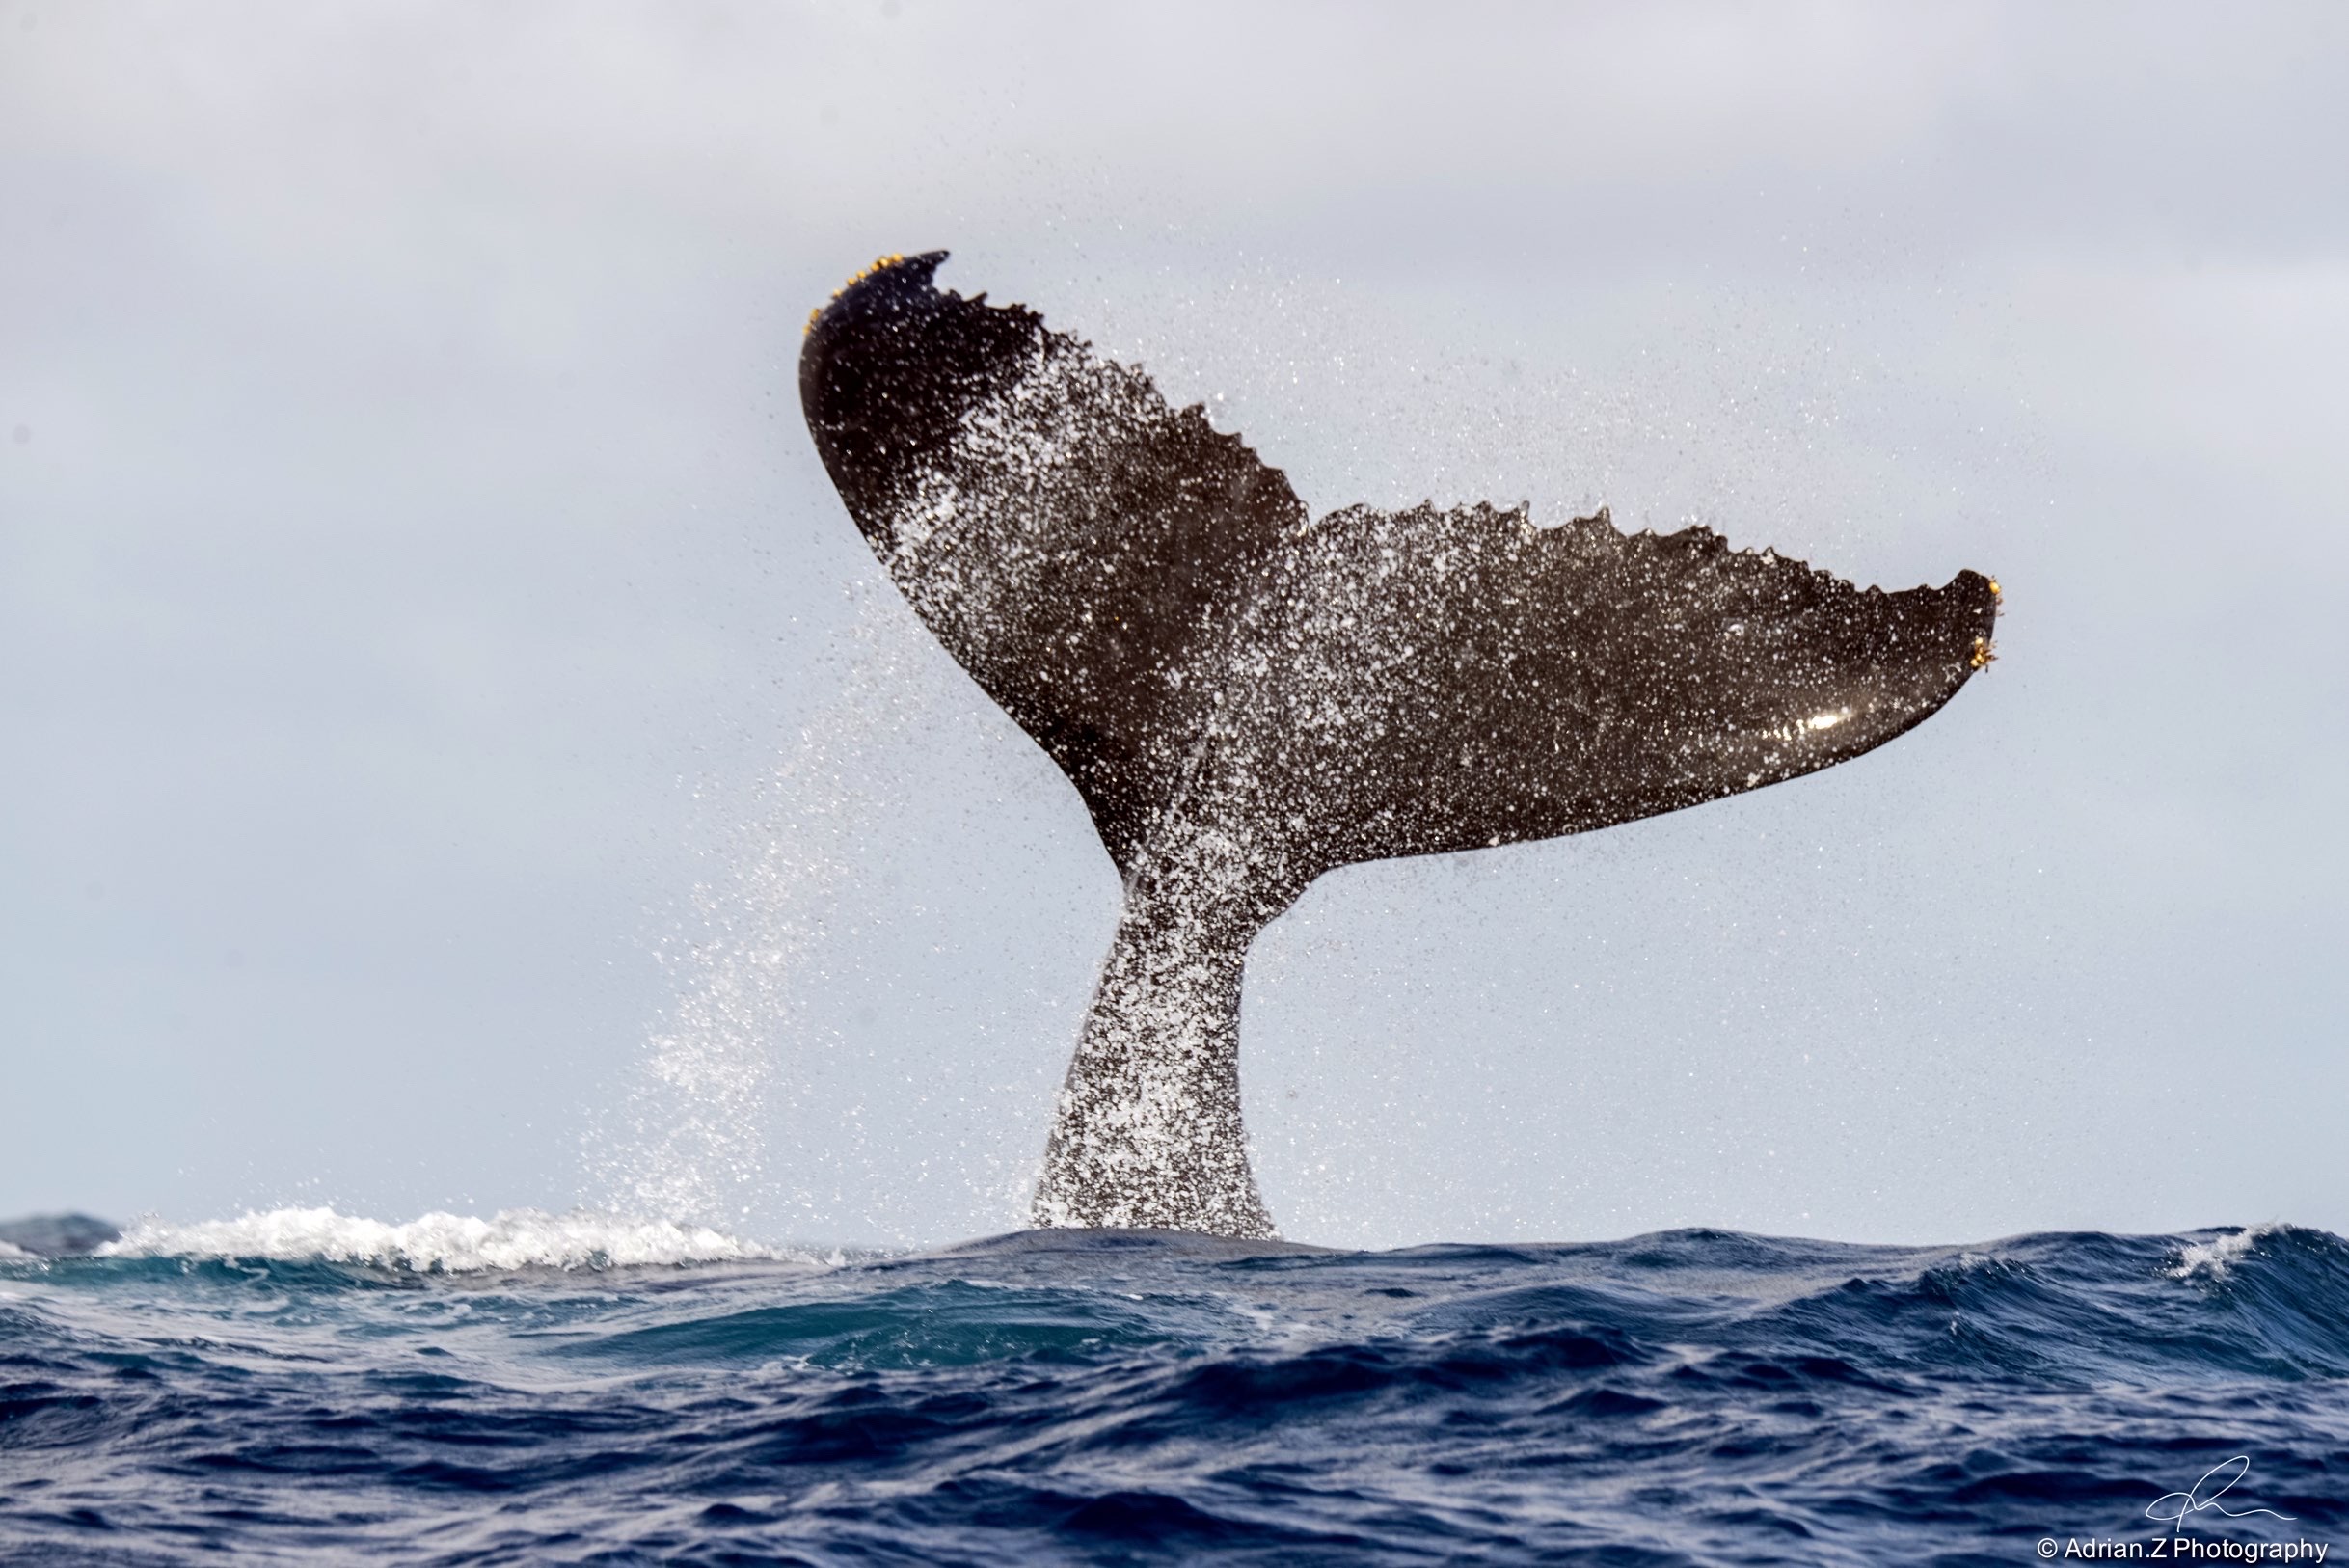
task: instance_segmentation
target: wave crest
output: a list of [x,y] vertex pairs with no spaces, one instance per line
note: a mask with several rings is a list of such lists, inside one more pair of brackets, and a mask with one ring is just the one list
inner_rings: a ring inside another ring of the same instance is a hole
[[403,1224],[339,1214],[331,1207],[249,1211],[235,1218],[182,1225],[148,1218],[131,1224],[119,1240],[98,1249],[96,1256],[122,1257],[226,1257],[362,1264],[418,1273],[478,1272],[527,1268],[590,1269],[766,1259],[816,1260],[807,1255],[778,1251],[704,1227],[581,1210],[557,1216],[534,1209],[504,1210],[489,1218],[434,1211]]
[[2218,1235],[2207,1241],[2186,1243],[2180,1250],[2176,1262],[2167,1271],[2173,1278],[2189,1279],[2200,1272],[2213,1280],[2226,1280],[2234,1264],[2250,1255],[2259,1241],[2283,1228],[2275,1224],[2260,1224]]

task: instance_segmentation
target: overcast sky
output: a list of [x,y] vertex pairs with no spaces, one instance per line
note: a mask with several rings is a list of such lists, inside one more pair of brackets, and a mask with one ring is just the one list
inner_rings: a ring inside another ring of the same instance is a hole
[[1332,1243],[1608,1235],[1689,1224],[1884,1241],[2292,1220],[2348,1231],[2349,477],[2349,10],[2312,7],[1258,7],[138,5],[0,2],[0,1214],[67,1206],[193,1219],[296,1202],[379,1216],[594,1203],[693,1210],[764,1237],[933,1243],[1016,1226],[1118,892],[1073,790],[911,621],[828,487],[799,419],[794,365],[806,311],[877,253],[952,248],[942,284],[1029,303],[1243,433],[1313,507],[1490,500],[1668,528],[1689,518],[1892,588],[1984,569],[2007,585],[1997,665],[1911,736],[1830,773],[1586,838],[1335,874],[1256,945],[1242,1069],[1262,1186],[1288,1235]]

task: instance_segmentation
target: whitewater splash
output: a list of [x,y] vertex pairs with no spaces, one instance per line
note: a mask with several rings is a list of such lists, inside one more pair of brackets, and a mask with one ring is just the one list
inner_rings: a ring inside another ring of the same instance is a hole
[[2252,1254],[2259,1242],[2284,1228],[2271,1222],[2218,1235],[2208,1240],[2189,1243],[2181,1249],[2177,1261],[2167,1272],[2174,1278],[2184,1280],[2201,1274],[2214,1281],[2226,1280],[2233,1267]]
[[435,1211],[400,1224],[342,1214],[329,1206],[245,1212],[236,1218],[179,1225],[150,1218],[134,1223],[119,1239],[95,1250],[98,1257],[239,1258],[356,1264],[419,1274],[451,1274],[537,1268],[579,1270],[759,1260],[818,1263],[812,1255],[749,1242],[704,1226],[587,1211],[556,1215],[530,1209],[505,1210],[488,1218]]
[[[182,1224],[145,1216],[87,1256],[116,1258],[165,1257],[334,1262],[425,1274],[454,1274],[541,1268],[582,1270],[759,1261],[838,1268],[850,1261],[846,1253],[764,1244],[702,1224],[583,1209],[558,1214],[528,1208],[501,1210],[487,1218],[435,1210],[404,1222],[385,1222],[321,1206],[250,1210],[233,1218]],[[2270,1222],[2183,1242],[2160,1273],[2169,1280],[2225,1282],[2267,1241],[2293,1229]],[[1946,1265],[1961,1274],[1999,1266],[1991,1253],[1960,1249]],[[0,1262],[42,1262],[42,1256],[0,1239]]]

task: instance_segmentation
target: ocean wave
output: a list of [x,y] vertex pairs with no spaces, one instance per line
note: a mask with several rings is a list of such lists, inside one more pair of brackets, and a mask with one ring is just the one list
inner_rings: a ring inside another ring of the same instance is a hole
[[[1875,1247],[1688,1230],[1597,1243],[1440,1246],[1370,1254],[1140,1232],[1031,1232],[819,1267],[688,1226],[591,1215],[430,1216],[395,1227],[317,1210],[282,1210],[202,1227],[137,1226],[113,1254],[10,1265],[0,1296],[0,1459],[40,1482],[0,1492],[0,1560],[635,1561],[1346,1562],[1600,1560],[1704,1566],[2031,1560],[2031,1541],[2148,1533],[2147,1505],[2247,1455],[2228,1503],[2273,1510],[2227,1529],[2323,1541],[2349,1530],[2337,1472],[2349,1425],[2349,1241],[2303,1227],[2148,1236],[2039,1233],[1964,1247]],[[626,1260],[723,1266],[563,1273]],[[354,1260],[417,1272],[353,1278]]]
[[96,1250],[100,1257],[246,1258],[358,1264],[415,1273],[467,1273],[539,1268],[574,1270],[745,1261],[826,1261],[804,1253],[774,1249],[698,1225],[585,1211],[556,1215],[526,1208],[500,1211],[489,1218],[434,1211],[406,1222],[392,1223],[339,1213],[330,1206],[247,1212],[235,1218],[179,1225],[149,1217],[131,1224],[119,1240]]
[[6,1240],[0,1240],[0,1261],[22,1261],[35,1259],[35,1255]]

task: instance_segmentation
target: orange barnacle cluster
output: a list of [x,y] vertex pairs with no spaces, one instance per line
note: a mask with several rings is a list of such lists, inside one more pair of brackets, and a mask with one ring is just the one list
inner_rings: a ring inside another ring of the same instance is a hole
[[[840,287],[832,291],[830,298],[836,300],[850,288],[879,271],[903,261],[904,257],[900,252],[878,257],[873,263],[851,275]],[[823,312],[824,306],[813,308],[803,329],[803,337],[810,333]]]
[[[1982,669],[1997,659],[1993,643],[1986,637],[1977,636],[1974,641],[1974,648],[1969,661],[1969,667],[1976,670]],[[2003,604],[2003,588],[1995,578],[1989,580],[1988,586],[1993,600]]]

